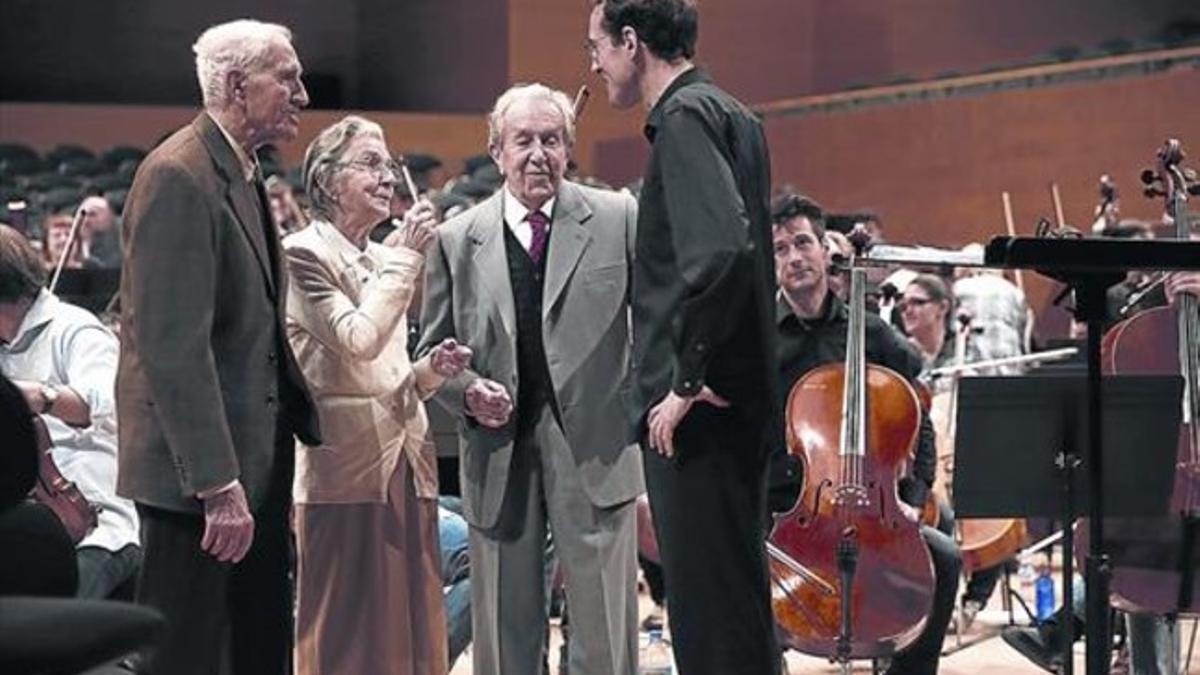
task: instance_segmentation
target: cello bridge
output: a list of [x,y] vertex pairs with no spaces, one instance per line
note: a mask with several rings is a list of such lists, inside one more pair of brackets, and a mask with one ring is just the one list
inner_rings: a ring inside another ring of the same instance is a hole
[[839,506],[847,506],[855,508],[866,508],[869,504],[867,489],[861,485],[841,485],[836,488],[833,497],[833,503]]

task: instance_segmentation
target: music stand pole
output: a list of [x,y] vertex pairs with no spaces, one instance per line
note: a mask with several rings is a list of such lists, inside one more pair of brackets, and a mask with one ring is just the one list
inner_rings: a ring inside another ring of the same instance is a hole
[[[1108,288],[1119,281],[1124,276],[1111,273],[1081,273],[1069,282],[1075,290],[1076,318],[1087,323],[1087,408],[1089,513],[1089,548],[1085,568],[1086,608],[1086,672],[1090,675],[1106,675],[1110,668],[1109,583],[1111,571],[1108,556],[1104,553],[1103,532],[1103,469],[1101,344],[1106,313],[1106,296]],[[1064,598],[1071,598],[1071,585],[1064,587]],[[1074,627],[1069,627],[1066,634],[1069,638]],[[1064,649],[1069,660],[1070,653]]]
[[1078,445],[1074,442],[1069,442],[1065,450],[1059,453],[1055,459],[1055,463],[1060,473],[1064,491],[1063,532],[1063,566],[1062,571],[1063,605],[1066,611],[1060,635],[1062,642],[1059,646],[1062,653],[1062,675],[1074,675],[1073,649],[1074,635],[1073,581],[1074,571],[1074,527],[1075,501],[1074,480],[1081,460],[1075,450]]

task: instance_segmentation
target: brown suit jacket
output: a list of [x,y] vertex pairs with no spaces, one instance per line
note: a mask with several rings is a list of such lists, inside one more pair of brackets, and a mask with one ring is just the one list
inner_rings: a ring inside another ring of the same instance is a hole
[[240,479],[253,509],[260,504],[273,481],[291,481],[292,457],[276,457],[276,432],[279,421],[307,442],[320,442],[315,409],[285,337],[286,279],[276,229],[263,226],[264,212],[254,186],[247,182],[233,149],[208,114],[202,114],[157,147],[140,166],[127,200],[123,228],[123,274],[121,282],[121,356],[116,386],[120,434],[118,493],[142,503],[176,511],[197,512],[202,508],[196,494]]

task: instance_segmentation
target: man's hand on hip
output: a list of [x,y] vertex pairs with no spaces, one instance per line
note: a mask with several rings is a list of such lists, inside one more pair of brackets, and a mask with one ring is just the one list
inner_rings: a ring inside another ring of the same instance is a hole
[[255,522],[248,505],[244,489],[239,481],[228,488],[204,498],[205,528],[201,544],[204,551],[223,562],[237,563],[243,559],[253,543]]
[[671,391],[650,410],[648,417],[648,439],[650,447],[669,459],[675,455],[674,432],[695,402],[703,402],[719,408],[729,407],[729,402],[714,393],[708,386],[704,386],[695,397],[683,397]]

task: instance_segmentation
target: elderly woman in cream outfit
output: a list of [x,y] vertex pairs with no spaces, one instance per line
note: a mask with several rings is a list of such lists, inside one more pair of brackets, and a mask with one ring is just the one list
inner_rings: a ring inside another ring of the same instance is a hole
[[422,401],[469,362],[471,351],[448,340],[415,364],[406,356],[406,315],[435,225],[431,204],[422,201],[407,212],[403,225],[380,244],[367,239],[373,226],[386,218],[397,176],[380,127],[362,117],[349,116],[321,132],[306,150],[303,172],[315,219],[309,226],[283,240],[290,276],[287,334],[318,405],[325,443],[317,448],[298,444],[294,490],[298,562],[296,672],[301,675],[369,674],[424,675],[447,672],[447,651],[438,548],[436,458],[427,437],[428,422]]

